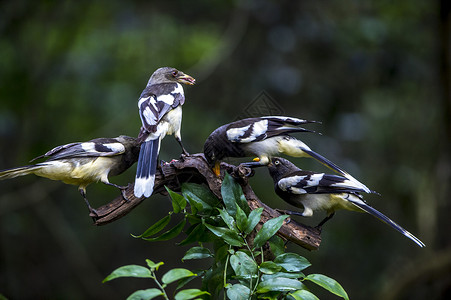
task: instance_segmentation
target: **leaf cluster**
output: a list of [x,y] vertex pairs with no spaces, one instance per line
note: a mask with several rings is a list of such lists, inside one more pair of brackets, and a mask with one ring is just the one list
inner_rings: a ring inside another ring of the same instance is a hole
[[[169,299],[165,289],[168,284],[178,281],[174,299],[219,299],[221,295],[225,299],[318,299],[308,288],[308,283],[313,283],[347,300],[347,294],[338,282],[327,276],[320,274],[304,275],[303,271],[311,265],[306,258],[294,253],[285,253],[285,244],[276,234],[288,216],[284,215],[270,220],[259,227],[263,207],[251,211],[240,187],[228,173],[224,179],[221,189],[222,201],[204,186],[191,183],[183,183],[179,194],[167,188],[174,209],[150,227],[142,234],[134,237],[153,242],[173,239],[183,231],[187,236],[178,245],[195,244],[183,256],[182,261],[198,259],[209,259],[211,263],[208,269],[192,271],[181,268],[172,269],[163,275],[160,283],[155,273],[163,263],[156,264],[147,259],[148,268],[132,265],[118,268],[104,280],[108,281],[120,277],[137,277],[153,279],[159,288],[135,291],[128,299],[152,299],[159,296]],[[197,277],[202,281],[199,289],[184,289],[186,284]],[[182,215],[183,219],[170,229],[163,231],[169,224],[174,214]],[[275,258],[271,260],[265,257],[263,248],[268,246]]]

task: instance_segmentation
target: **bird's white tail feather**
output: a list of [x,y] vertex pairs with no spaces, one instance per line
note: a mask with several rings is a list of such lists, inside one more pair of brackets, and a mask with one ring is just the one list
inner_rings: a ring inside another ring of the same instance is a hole
[[157,139],[144,142],[141,146],[139,157],[137,165],[137,171],[135,180],[134,191],[135,196],[139,198],[143,196],[148,197],[153,193],[154,184],[155,178],[156,168],[158,161],[158,156],[160,144],[160,140],[158,137]]

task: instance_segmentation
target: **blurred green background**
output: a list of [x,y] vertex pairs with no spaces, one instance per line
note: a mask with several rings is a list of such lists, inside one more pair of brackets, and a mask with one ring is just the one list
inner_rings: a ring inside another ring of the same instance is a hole
[[[369,215],[340,211],[324,228],[321,248],[313,253],[289,244],[289,250],[303,255],[314,264],[307,272],[327,274],[341,283],[352,299],[451,299],[450,178],[451,105],[450,92],[450,5],[448,1],[401,0],[341,1],[205,1],[86,1],[16,0],[0,2],[0,169],[24,165],[31,159],[58,145],[100,137],[113,137],[123,134],[136,136],[140,126],[136,102],[151,73],[160,66],[173,66],[195,77],[198,85],[185,88],[186,100],[182,130],[184,144],[191,153],[201,152],[204,140],[215,128],[244,115],[262,115],[274,112],[323,122],[307,126],[324,135],[298,134],[311,148],[337,163],[382,196],[367,195],[367,201],[423,240],[428,245],[424,250]],[[150,287],[152,283],[137,279],[124,279],[102,284],[102,280],[114,269],[125,264],[144,264],[144,258],[166,262],[161,273],[175,266],[195,268],[196,264],[182,264],[180,260],[186,248],[176,246],[174,242],[153,244],[132,238],[129,233],[139,234],[169,211],[171,205],[164,196],[153,196],[124,218],[103,227],[94,227],[76,187],[32,176],[0,182],[0,294],[12,299],[123,299],[137,289]],[[267,171],[261,168],[251,182],[258,196],[272,207],[289,208],[275,195]],[[118,195],[117,190],[100,184],[88,186],[88,197],[94,206],[103,205]],[[163,141],[160,159],[170,160],[179,156],[180,148],[171,136]],[[301,168],[324,171],[321,165],[301,159],[292,159]],[[134,167],[122,176],[110,180],[122,185],[134,179]],[[304,223],[315,224],[325,216],[318,214]],[[325,300],[334,296],[318,292]]]

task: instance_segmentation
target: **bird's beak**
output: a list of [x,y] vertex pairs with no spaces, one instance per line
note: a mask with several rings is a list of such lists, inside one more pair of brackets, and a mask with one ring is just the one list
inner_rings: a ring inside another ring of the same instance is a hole
[[195,83],[195,79],[189,75],[185,74],[181,72],[178,73],[180,74],[176,77],[178,82],[184,84],[190,85],[194,85]]
[[215,175],[218,177],[220,176],[220,162],[218,161],[216,161],[214,167],[212,169]]
[[257,157],[253,159],[254,162],[258,162],[261,160],[259,159],[261,158]]

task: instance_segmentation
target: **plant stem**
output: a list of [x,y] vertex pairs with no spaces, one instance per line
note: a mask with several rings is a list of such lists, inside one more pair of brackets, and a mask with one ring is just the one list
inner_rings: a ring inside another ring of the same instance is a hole
[[[230,253],[228,252],[225,264],[223,276],[224,278],[223,277],[224,294],[224,300],[226,300],[226,291],[225,287],[227,283],[226,276],[228,264],[230,256]],[[229,246],[229,250],[230,250],[232,246]]]
[[159,282],[156,277],[155,273],[152,271],[151,270],[152,277],[151,277],[156,283],[162,292],[163,293],[163,297],[167,300],[169,300],[169,299],[163,287]]

